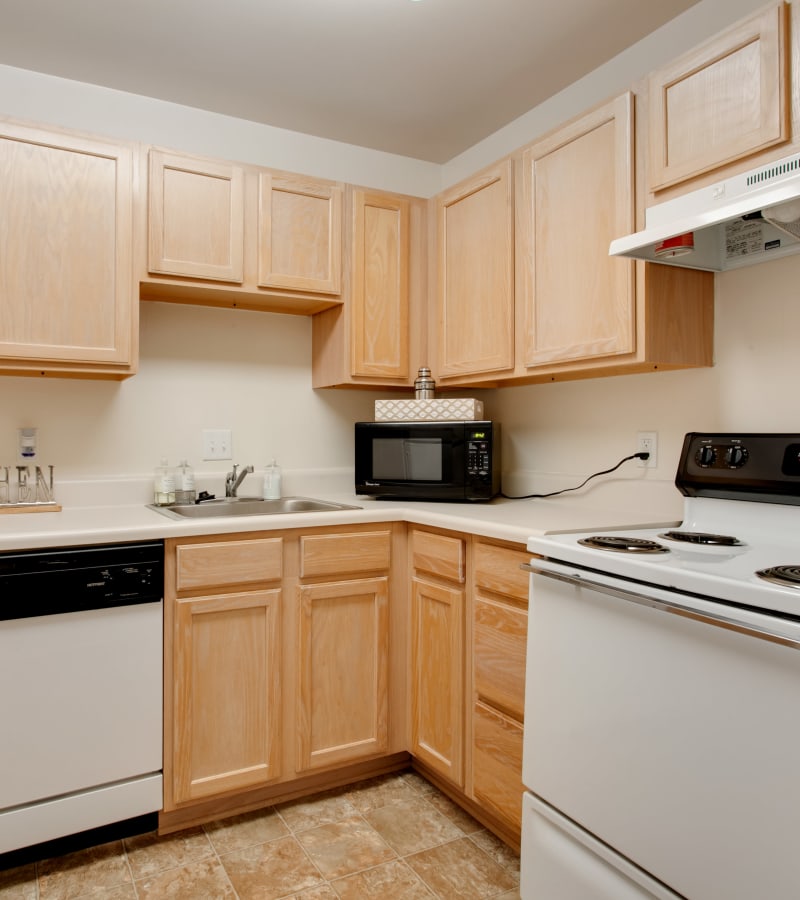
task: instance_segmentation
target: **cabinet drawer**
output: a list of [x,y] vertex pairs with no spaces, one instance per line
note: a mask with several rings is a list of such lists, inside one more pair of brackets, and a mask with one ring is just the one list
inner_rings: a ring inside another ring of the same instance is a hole
[[529,588],[529,575],[519,567],[530,562],[530,554],[523,549],[519,550],[475,541],[474,548],[475,570],[475,584],[484,590],[508,596],[520,601],[527,603]]
[[413,531],[412,536],[412,567],[419,572],[424,572],[460,583],[464,583],[465,575],[465,545],[462,539],[421,531]]
[[207,587],[219,587],[276,580],[282,578],[282,560],[283,538],[269,538],[234,541],[186,544],[176,548],[176,589],[181,591]]
[[300,576],[304,578],[331,575],[336,576],[348,574],[359,575],[389,569],[391,553],[391,535],[389,530],[341,534],[307,535],[300,538]]
[[521,808],[523,791],[522,773],[523,727],[518,723],[497,713],[480,703],[476,703],[474,709],[473,790],[475,799],[519,828],[521,824]]
[[475,690],[478,697],[522,720],[524,713],[525,670],[527,635],[527,611],[501,603],[477,597],[475,601],[474,640],[474,662]]

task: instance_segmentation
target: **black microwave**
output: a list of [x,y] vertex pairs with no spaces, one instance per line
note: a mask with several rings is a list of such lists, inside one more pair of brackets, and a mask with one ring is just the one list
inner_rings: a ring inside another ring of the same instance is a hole
[[490,421],[454,422],[359,422],[355,424],[355,493],[362,495],[371,495],[379,499],[397,499],[466,502],[488,501],[500,492],[500,425]]

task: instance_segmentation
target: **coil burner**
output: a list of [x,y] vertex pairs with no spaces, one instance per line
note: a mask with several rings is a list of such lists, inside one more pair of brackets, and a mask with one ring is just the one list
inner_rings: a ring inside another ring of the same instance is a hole
[[738,546],[743,543],[735,536],[715,534],[702,532],[674,531],[668,531],[659,535],[660,538],[676,541],[700,545],[715,546]]
[[782,565],[759,570],[754,574],[763,579],[780,585],[800,588],[800,565]]
[[669,552],[668,548],[652,540],[632,537],[609,535],[596,535],[577,541],[580,545],[597,549],[625,553],[665,553]]

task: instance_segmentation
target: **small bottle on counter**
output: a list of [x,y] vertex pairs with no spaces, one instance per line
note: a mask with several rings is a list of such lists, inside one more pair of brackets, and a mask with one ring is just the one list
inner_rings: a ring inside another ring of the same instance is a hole
[[192,468],[185,459],[180,462],[176,475],[175,484],[175,503],[193,504],[196,500],[196,493],[194,473]]
[[263,490],[263,499],[268,500],[281,498],[281,468],[276,464],[276,460],[272,459],[271,463],[266,467],[265,472]]
[[154,480],[154,505],[168,505],[175,502],[175,481],[174,474],[168,464],[167,459],[162,458],[159,466],[155,467]]
[[431,375],[431,370],[426,367],[421,367],[418,371],[418,376],[414,383],[415,391],[415,399],[434,399],[435,382]]

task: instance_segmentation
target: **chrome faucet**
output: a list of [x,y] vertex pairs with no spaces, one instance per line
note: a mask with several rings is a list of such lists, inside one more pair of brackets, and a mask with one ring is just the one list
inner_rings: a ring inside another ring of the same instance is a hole
[[226,497],[236,497],[238,489],[247,474],[251,473],[255,470],[251,464],[242,469],[241,473],[237,474],[238,465],[234,464],[231,472],[226,475],[225,484],[225,493]]

